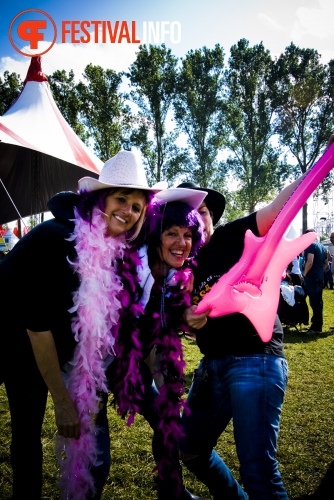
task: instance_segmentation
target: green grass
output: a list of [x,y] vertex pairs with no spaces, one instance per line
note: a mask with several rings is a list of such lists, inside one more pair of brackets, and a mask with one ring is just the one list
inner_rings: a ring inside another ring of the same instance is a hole
[[[304,499],[312,497],[319,487],[330,466],[334,463],[334,331],[329,328],[334,325],[334,292],[326,289],[324,293],[324,329],[320,336],[309,338],[292,328],[285,330],[285,350],[289,365],[289,381],[282,416],[278,450],[278,458],[283,478],[290,500]],[[103,500],[156,500],[152,470],[154,466],[151,451],[151,442],[152,432],[142,417],[137,416],[133,425],[129,429],[110,406],[109,412],[112,447],[112,464],[109,477],[103,495]],[[59,498],[57,487],[57,465],[54,452],[54,444],[56,435],[52,403],[49,398],[43,430],[44,468],[44,498],[54,500]],[[11,496],[11,472],[9,451],[10,441],[10,418],[5,390],[2,384],[0,391],[0,500],[9,500]],[[233,438],[232,424],[219,439],[217,449],[235,475],[239,478],[237,458]],[[190,383],[192,370],[197,364],[201,356],[194,342],[185,340],[185,355],[187,362],[187,387]],[[185,481],[188,488],[196,493],[211,498],[205,486],[195,480],[192,475],[184,471]],[[332,498],[334,487],[334,480],[332,475],[331,492],[316,497],[325,499]]]

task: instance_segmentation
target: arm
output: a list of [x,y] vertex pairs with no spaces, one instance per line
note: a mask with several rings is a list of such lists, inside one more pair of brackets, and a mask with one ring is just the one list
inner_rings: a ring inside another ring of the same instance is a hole
[[290,197],[294,191],[306,174],[303,174],[291,184],[281,191],[277,197],[268,205],[259,210],[256,214],[256,220],[260,237],[263,236],[267,233],[273,222],[286,202]]
[[309,272],[313,265],[314,259],[314,254],[310,253],[307,253],[306,260],[305,259],[304,273],[304,277],[307,276],[308,272]]
[[55,415],[57,428],[60,435],[66,437],[73,437],[78,439],[80,435],[80,423],[77,411],[70,397],[62,376],[57,353],[53,337],[51,331],[37,332],[27,330],[31,343],[36,362],[42,376],[51,394],[55,407]]
[[[274,201],[265,207],[259,210],[256,215],[256,219],[259,233],[260,236],[263,236],[267,233],[273,222],[286,202],[290,197],[303,178],[305,177],[306,173],[305,173],[297,179],[291,184],[281,191]],[[327,149],[334,141],[334,134],[331,134],[327,145]]]

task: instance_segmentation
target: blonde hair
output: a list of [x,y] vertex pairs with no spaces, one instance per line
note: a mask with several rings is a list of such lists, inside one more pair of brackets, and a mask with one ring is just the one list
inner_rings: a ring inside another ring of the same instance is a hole
[[[139,234],[142,228],[144,222],[147,209],[148,202],[147,202],[138,220],[134,225],[135,230],[131,236],[130,237],[126,237],[126,241],[131,242],[135,240]],[[129,231],[129,232],[130,233],[132,230]]]

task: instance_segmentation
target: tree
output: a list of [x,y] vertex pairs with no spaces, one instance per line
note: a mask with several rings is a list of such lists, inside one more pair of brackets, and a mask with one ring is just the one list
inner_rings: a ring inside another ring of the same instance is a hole
[[86,81],[84,84],[81,80],[77,85],[78,96],[81,102],[80,109],[81,118],[89,133],[94,143],[94,150],[101,160],[105,161],[118,152],[126,141],[126,133],[130,127],[130,110],[125,104],[123,96],[118,90],[122,81],[122,73],[117,73],[111,69],[104,70],[101,66],[95,66],[89,63],[86,67],[83,75]]
[[[327,65],[320,62],[321,57],[315,49],[302,49],[291,43],[277,61],[277,76],[279,83],[278,110],[276,130],[279,134],[282,145],[286,146],[297,162],[295,170],[295,177],[313,166],[327,142],[334,125],[334,59]],[[303,232],[307,227],[307,203],[303,208]],[[333,184],[327,180],[327,189]]]
[[129,97],[138,108],[137,126],[133,131],[131,137],[132,143],[139,147],[148,165],[148,177],[151,182],[158,182],[164,180],[172,181],[179,171],[184,160],[184,156],[176,144],[177,135],[175,130],[167,131],[166,126],[175,89],[177,60],[163,43],[161,46],[141,45],[135,61],[130,67],[127,75],[132,87]]
[[83,123],[80,122],[80,116],[79,112],[81,103],[79,97],[75,82],[74,73],[72,69],[67,75],[65,70],[56,70],[52,75],[48,75],[48,80],[52,94],[63,116],[78,136],[84,141],[88,141],[88,135],[84,127]]
[[265,49],[262,43],[249,48],[249,42],[242,38],[237,44],[231,47],[231,55],[229,61],[229,68],[225,71],[226,87],[221,117],[221,129],[222,145],[232,153],[222,164],[223,171],[229,172],[238,183],[237,190],[233,198],[243,211],[249,213],[253,212],[259,204],[269,201],[282,186],[289,173],[289,168],[285,161],[280,160],[280,150],[272,144],[272,140],[274,133],[273,121],[274,111],[274,101],[277,89],[274,77],[274,62],[271,58],[269,51]]
[[214,184],[218,166],[217,160],[220,133],[218,116],[220,112],[223,68],[224,64],[224,56],[223,49],[217,44],[214,49],[203,48],[189,51],[182,61],[182,67],[179,72],[174,103],[175,117],[179,127],[187,136],[187,141],[193,152],[193,157],[188,167],[188,174],[195,182],[204,187]]
[[15,73],[10,73],[6,70],[3,75],[3,80],[0,76],[0,116],[4,114],[11,106],[17,98],[23,88],[23,84],[21,80],[20,81],[20,76]]

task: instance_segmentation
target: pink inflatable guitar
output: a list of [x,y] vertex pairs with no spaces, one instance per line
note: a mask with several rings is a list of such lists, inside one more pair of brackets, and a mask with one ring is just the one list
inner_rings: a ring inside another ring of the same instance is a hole
[[238,262],[214,284],[210,291],[203,297],[195,312],[200,314],[210,309],[209,316],[214,317],[221,316],[232,313],[242,313],[250,320],[264,343],[271,339],[273,327],[278,306],[282,273],[292,259],[310,245],[316,238],[315,233],[309,233],[289,241],[283,236],[294,218],[310,196],[334,166],[334,144],[331,145],[315,165],[311,168],[282,208],[266,235],[262,237],[255,236],[249,229],[246,233],[243,254]]

